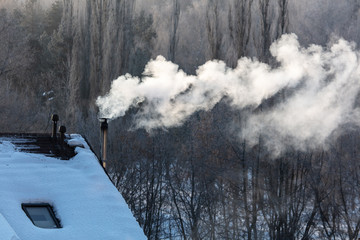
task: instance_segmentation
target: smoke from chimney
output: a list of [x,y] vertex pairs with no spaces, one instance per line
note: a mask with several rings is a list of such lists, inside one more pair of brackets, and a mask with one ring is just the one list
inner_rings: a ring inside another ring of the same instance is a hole
[[141,79],[127,74],[113,81],[110,92],[106,95],[98,98],[97,103],[100,110],[100,115],[107,116],[111,119],[123,116],[130,107],[137,107],[142,102],[141,110],[136,115],[136,128],[144,128],[149,131],[155,128],[167,128],[181,125],[193,113],[200,110],[210,110],[221,100],[226,97],[230,106],[235,110],[256,109],[266,100],[273,97],[281,91],[292,93],[284,96],[282,101],[262,111],[251,111],[246,117],[244,126],[236,126],[240,136],[255,144],[261,134],[268,148],[277,154],[290,146],[301,150],[325,146],[328,139],[332,135],[344,125],[359,125],[359,108],[354,104],[360,89],[360,82],[359,51],[355,51],[355,44],[340,39],[334,44],[326,48],[312,44],[307,48],[301,47],[295,34],[285,34],[277,41],[273,43],[270,49],[272,55],[278,62],[278,67],[273,67],[264,63],[246,57],[239,59],[237,67],[233,69],[226,66],[224,62],[216,60],[209,61],[198,68],[196,75],[187,75],[175,64],[160,56],[148,63]]

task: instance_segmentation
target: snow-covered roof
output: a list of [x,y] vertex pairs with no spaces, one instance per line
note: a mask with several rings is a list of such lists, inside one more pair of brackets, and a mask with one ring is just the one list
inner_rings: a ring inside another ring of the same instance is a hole
[[[83,145],[75,148],[75,156],[68,160],[61,160],[52,156],[47,156],[43,154],[20,151],[14,142],[19,141],[20,136],[8,137],[0,137],[0,240],[62,240],[67,239],[92,240],[132,239],[136,240],[147,239],[133,216],[125,201],[109,179],[86,142],[80,135],[70,135],[70,144],[74,146]],[[35,226],[21,207],[22,203],[48,203],[52,206],[56,216],[60,220],[62,228],[47,229]]]

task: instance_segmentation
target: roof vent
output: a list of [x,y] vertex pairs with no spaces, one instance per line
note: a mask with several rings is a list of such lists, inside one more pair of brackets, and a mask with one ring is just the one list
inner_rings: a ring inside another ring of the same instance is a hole
[[60,145],[62,149],[63,149],[65,142],[64,143],[65,138],[66,128],[65,126],[61,126],[59,127],[60,137]]

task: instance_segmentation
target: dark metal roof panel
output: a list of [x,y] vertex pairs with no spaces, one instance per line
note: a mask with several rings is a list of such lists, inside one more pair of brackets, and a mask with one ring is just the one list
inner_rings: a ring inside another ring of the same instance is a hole
[[75,156],[74,148],[67,145],[66,142],[67,138],[65,139],[65,143],[63,144],[60,143],[60,137],[55,141],[51,138],[50,134],[34,133],[0,133],[0,137],[3,141],[5,140],[10,142],[15,145],[15,146],[18,151],[31,153],[42,154],[51,157],[58,158],[64,160],[68,160]]

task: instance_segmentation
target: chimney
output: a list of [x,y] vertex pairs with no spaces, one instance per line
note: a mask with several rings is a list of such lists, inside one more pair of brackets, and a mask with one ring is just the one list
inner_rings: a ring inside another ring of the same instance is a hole
[[64,143],[66,128],[65,126],[61,126],[59,127],[60,137],[60,143],[62,149],[64,145]]
[[101,119],[101,130],[102,142],[101,151],[102,149],[101,157],[103,168],[106,169],[107,157],[107,139],[108,125],[106,117]]
[[52,134],[51,136],[55,143],[57,140],[57,123],[59,120],[59,116],[57,114],[53,114],[51,118],[51,119],[53,122]]

